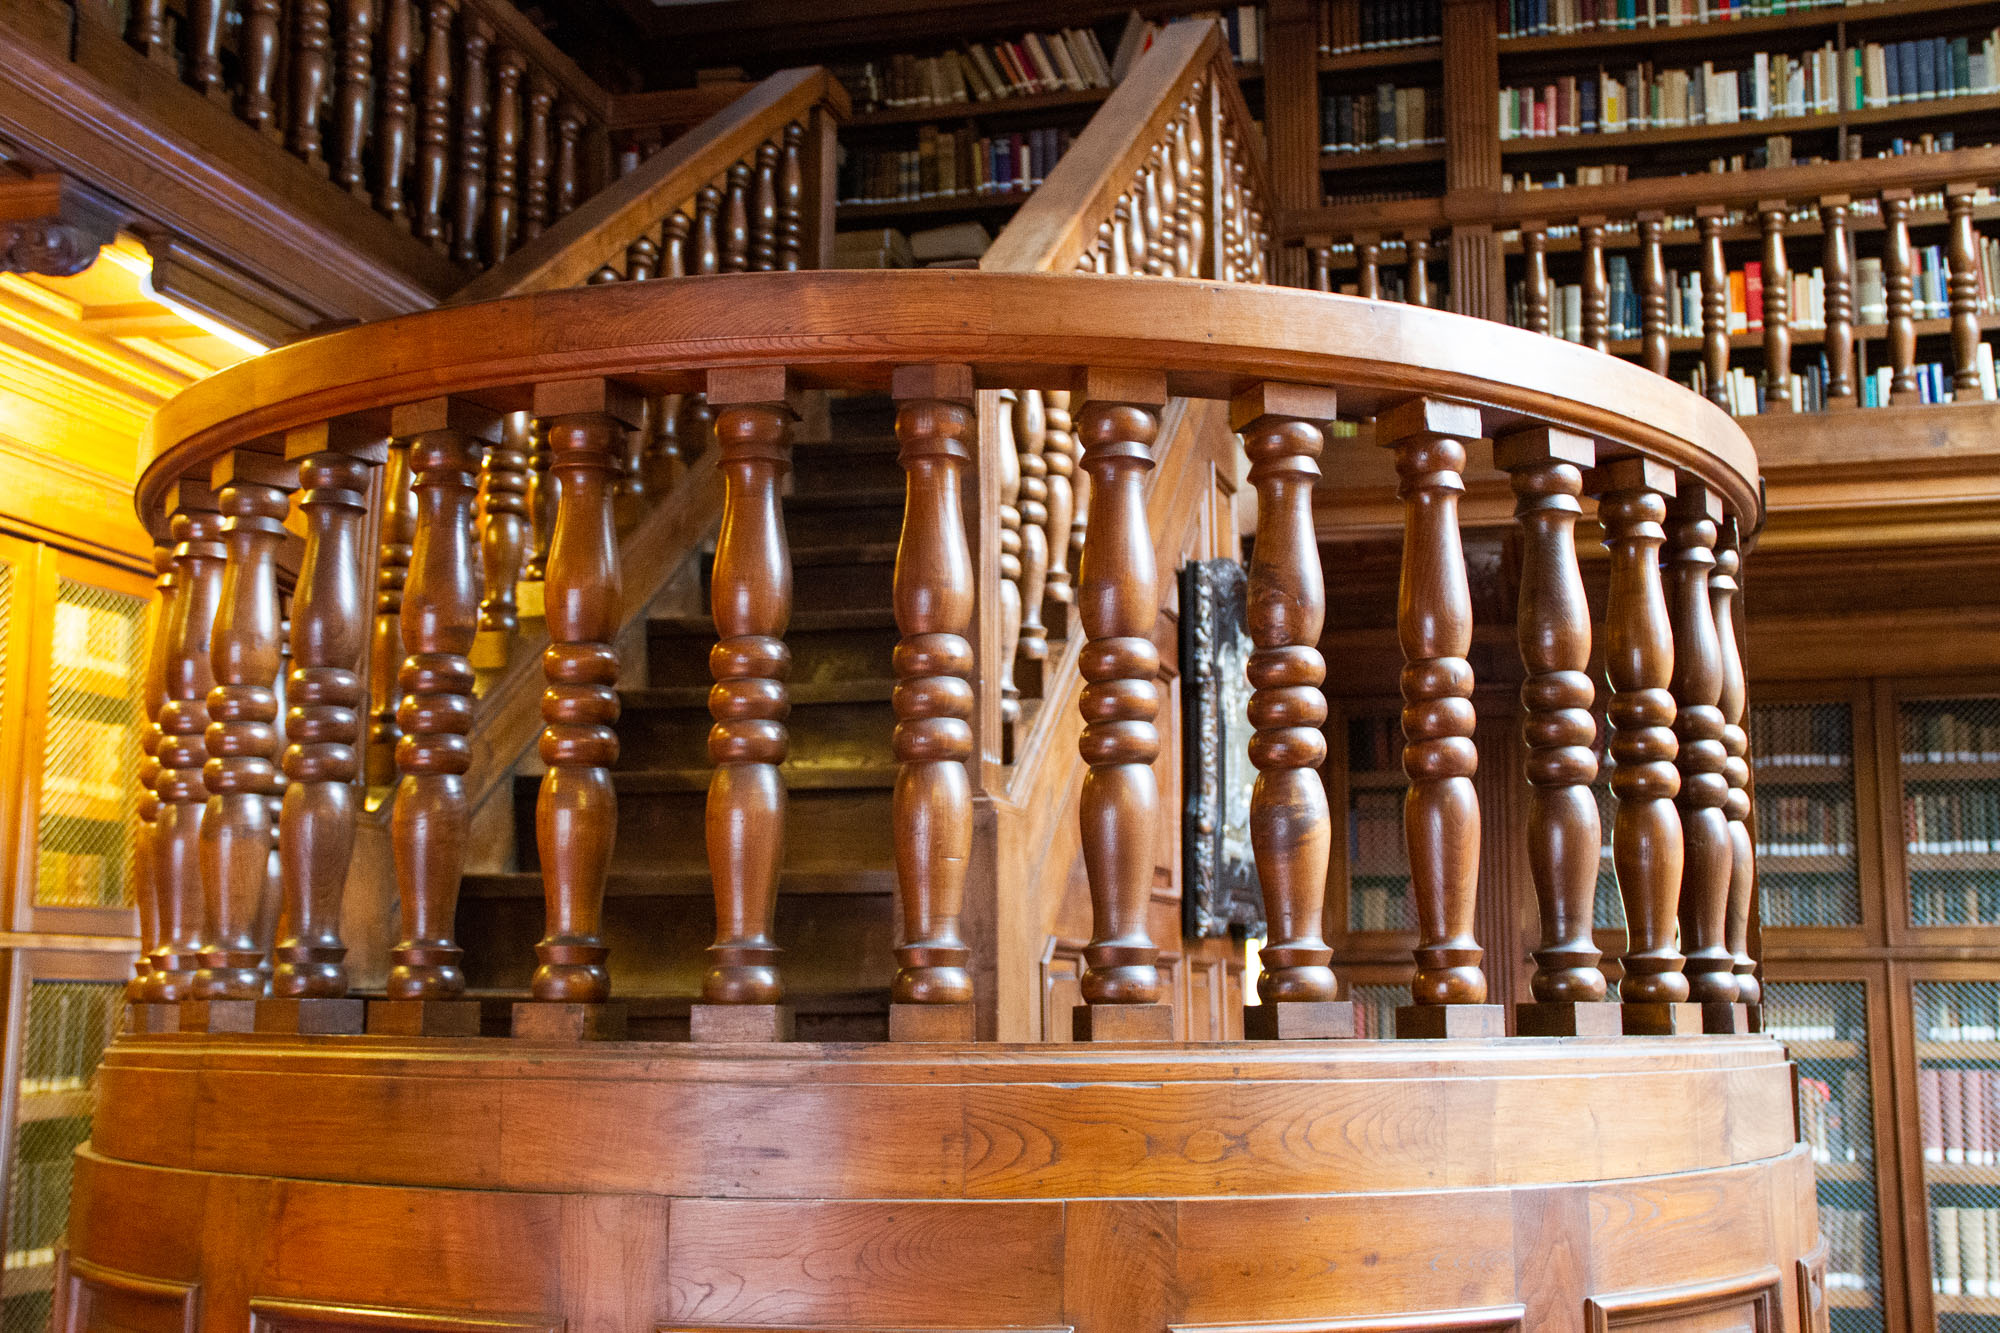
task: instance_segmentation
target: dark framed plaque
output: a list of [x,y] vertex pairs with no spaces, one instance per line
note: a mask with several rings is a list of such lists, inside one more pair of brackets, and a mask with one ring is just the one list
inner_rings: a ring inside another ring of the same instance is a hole
[[1183,916],[1185,937],[1194,939],[1263,934],[1265,917],[1249,835],[1250,798],[1255,775],[1248,758],[1249,737],[1247,662],[1253,646],[1246,628],[1246,573],[1239,561],[1221,559],[1189,563],[1180,571],[1180,660],[1183,720]]

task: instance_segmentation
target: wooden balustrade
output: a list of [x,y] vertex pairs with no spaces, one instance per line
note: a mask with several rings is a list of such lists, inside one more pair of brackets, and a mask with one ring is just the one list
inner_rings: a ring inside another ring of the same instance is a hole
[[153,957],[161,942],[159,819],[161,804],[157,789],[162,769],[160,751],[165,737],[160,721],[166,700],[168,661],[172,648],[172,620],[177,584],[172,544],[160,543],[154,546],[155,593],[148,624],[148,647],[140,700],[146,722],[142,733],[134,856],[134,888],[140,925],[140,950],[132,979],[127,983],[127,999],[135,1003],[146,1002]]

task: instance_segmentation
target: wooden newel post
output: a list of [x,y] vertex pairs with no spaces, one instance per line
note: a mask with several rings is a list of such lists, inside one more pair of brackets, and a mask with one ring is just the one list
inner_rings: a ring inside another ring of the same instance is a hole
[[1539,909],[1540,935],[1530,987],[1535,1001],[1516,1005],[1516,1029],[1523,1036],[1617,1035],[1622,1029],[1619,1008],[1604,1003],[1606,986],[1592,932],[1601,825],[1591,786],[1597,775],[1593,683],[1590,676],[1591,619],[1574,543],[1584,472],[1595,464],[1596,446],[1591,438],[1548,427],[1532,427],[1495,440],[1495,464],[1511,474],[1523,544],[1516,630],[1526,676],[1521,691],[1529,798],[1527,821],[1528,859]]
[[1683,867],[1682,827],[1673,799],[1679,794],[1673,681],[1675,647],[1658,564],[1668,500],[1675,492],[1672,469],[1642,457],[1627,457],[1594,469],[1585,479],[1586,490],[1599,496],[1598,516],[1611,562],[1609,596],[1605,614],[1605,670],[1612,692],[1607,711],[1611,727],[1612,787],[1618,803],[1613,834],[1614,863],[1628,922],[1629,942],[1620,989],[1626,1032],[1667,1033],[1700,1031],[1700,1007],[1685,1004],[1689,989],[1675,941],[1678,898]]
[[183,1029],[245,1032],[254,1026],[254,1002],[265,994],[265,946],[256,933],[275,837],[270,799],[277,790],[278,696],[281,630],[275,564],[297,471],[272,454],[237,451],[216,461],[210,480],[219,490],[225,565],[210,649],[215,685],[209,692],[204,783],[208,796],[200,833],[204,909],[200,966],[195,985],[196,1004],[184,1016]]
[[1748,946],[1755,874],[1754,847],[1748,823],[1752,810],[1748,737],[1745,722],[1747,703],[1746,672],[1737,638],[1735,606],[1739,591],[1741,551],[1734,517],[1723,520],[1709,586],[1720,651],[1721,687],[1718,704],[1723,717],[1723,744],[1727,757],[1724,772],[1729,789],[1722,809],[1728,822],[1731,856],[1731,873],[1728,890],[1727,943],[1732,956],[1739,1002],[1748,1009],[1751,1030],[1760,1030],[1761,987]]
[[1153,765],[1159,755],[1160,658],[1153,636],[1160,607],[1155,558],[1144,495],[1161,408],[1168,401],[1164,374],[1090,369],[1079,373],[1072,387],[1076,432],[1083,447],[1082,470],[1090,479],[1088,526],[1079,569],[1076,601],[1084,634],[1081,756],[1089,768],[1080,797],[1081,840],[1093,909],[1093,937],[1084,951],[1083,1004],[1072,1012],[1076,1040],[1171,1040],[1174,1018],[1162,990],[1148,917],[1158,852],[1158,789]]
[[793,573],[779,496],[791,464],[790,423],[795,419],[783,366],[709,372],[706,401],[716,410],[715,431],[724,486],[723,513],[713,569],[711,599],[718,640],[712,652],[710,759],[716,766],[709,789],[704,830],[718,917],[701,1003],[691,1010],[691,1032],[695,1040],[789,1040],[793,1026],[777,968],[779,950],[772,937],[788,801],[780,767],[788,753],[789,651],[784,639],[792,608]]
[[899,366],[892,385],[899,405],[896,427],[907,495],[894,575],[894,605],[900,640],[893,659],[896,678],[894,752],[899,765],[892,814],[902,932],[890,1011],[892,1041],[973,1041],[977,1032],[968,951],[958,929],[972,832],[972,804],[967,762],[972,757],[974,580],[963,515],[962,478],[972,461],[974,387],[970,366]]
[[1397,1010],[1398,1037],[1505,1036],[1503,1008],[1488,1004],[1482,950],[1473,934],[1481,828],[1479,803],[1472,780],[1477,764],[1470,651],[1472,624],[1469,584],[1457,522],[1467,442],[1483,434],[1477,408],[1416,397],[1377,415],[1377,443],[1394,450],[1404,508],[1404,545],[1398,605],[1398,629],[1405,665],[1402,673],[1404,768],[1412,783],[1405,801],[1405,824],[1418,926],[1413,1004]]
[[1718,496],[1699,482],[1684,478],[1669,509],[1666,561],[1674,651],[1673,689],[1680,787],[1677,802],[1685,847],[1678,913],[1690,1000],[1704,1006],[1704,1030],[1723,1032],[1747,1031],[1737,1000],[1733,955],[1726,941],[1729,888],[1733,858],[1724,807],[1728,795],[1725,717],[1720,708],[1723,666],[1710,589],[1722,505]]
[[618,803],[610,767],[618,758],[619,662],[614,643],[623,606],[613,507],[617,458],[625,433],[641,417],[641,396],[613,381],[595,378],[536,385],[532,411],[548,423],[557,510],[547,558],[544,607],[550,642],[544,653],[543,731],[538,752],[546,766],[536,806],[536,840],[545,896],[546,932],[537,946],[532,1001],[513,1007],[514,1036],[569,1040],[623,1037],[624,1008],[609,1004],[608,948],[601,939],[603,893],[615,842]]
[[1322,928],[1332,824],[1320,770],[1326,756],[1325,662],[1318,648],[1327,609],[1312,513],[1312,497],[1325,444],[1323,430],[1337,415],[1333,388],[1263,382],[1235,397],[1230,422],[1243,439],[1258,500],[1256,543],[1248,572],[1247,619],[1255,649],[1249,658],[1251,761],[1258,772],[1251,795],[1250,834],[1270,930],[1257,987],[1261,1003],[1244,1009],[1245,1035],[1261,1039],[1351,1037],[1357,1033],[1353,1004],[1339,999]]
[[291,615],[291,672],[283,768],[287,781],[280,821],[281,901],[272,985],[274,999],[259,1007],[258,1029],[301,1032],[361,1032],[366,1024],[363,1001],[347,998],[346,948],[340,934],[340,914],[361,795],[364,693],[360,671],[370,631],[366,550],[371,474],[387,457],[386,441],[378,434],[321,425],[295,430],[287,436],[286,454],[299,465],[300,507],[309,528]]
[[407,445],[416,505],[411,563],[401,602],[400,633],[406,656],[399,669],[401,739],[395,752],[400,779],[390,827],[400,903],[400,937],[391,950],[386,1000],[369,1005],[368,1031],[396,1035],[470,1036],[479,1034],[478,1005],[461,998],[465,987],[453,931],[470,814],[462,776],[469,766],[474,677],[468,657],[476,630],[478,579],[472,521],[480,460],[495,423],[491,414],[458,400],[436,398],[393,409],[390,434]]

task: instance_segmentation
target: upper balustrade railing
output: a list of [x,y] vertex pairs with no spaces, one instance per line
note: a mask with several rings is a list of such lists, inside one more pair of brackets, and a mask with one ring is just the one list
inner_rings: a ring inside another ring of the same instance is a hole
[[[367,496],[391,448],[406,448],[415,480],[392,837],[402,924],[379,1009],[384,1029],[436,1033],[463,987],[451,925],[464,856],[479,561],[471,521],[478,467],[519,411],[545,421],[558,495],[545,573],[547,621],[539,831],[548,924],[520,1031],[584,1030],[612,987],[600,918],[616,808],[619,553],[613,487],[621,441],[648,399],[705,392],[726,487],[713,575],[716,633],[707,846],[720,923],[694,1033],[745,1036],[784,993],[768,931],[784,825],[790,567],[781,500],[796,389],[886,389],[895,396],[907,498],[895,576],[898,788],[893,820],[903,921],[891,1033],[967,1036],[973,995],[958,924],[972,823],[971,763],[997,752],[1002,690],[980,649],[996,600],[972,578],[965,512],[995,505],[970,408],[980,387],[1066,388],[1090,496],[1075,595],[1084,634],[1081,839],[1095,918],[1083,984],[1089,1035],[1165,1036],[1161,980],[1145,914],[1158,856],[1161,662],[1152,637],[1162,595],[1142,496],[1169,395],[1228,399],[1260,504],[1250,590],[1254,842],[1272,927],[1261,984],[1272,1034],[1335,1035],[1341,1024],[1321,921],[1331,824],[1317,769],[1324,757],[1323,581],[1311,514],[1314,481],[1336,417],[1374,418],[1373,442],[1394,450],[1406,516],[1402,602],[1411,862],[1420,933],[1408,1033],[1499,1033],[1472,932],[1481,828],[1473,784],[1472,613],[1455,512],[1471,440],[1488,435],[1519,496],[1525,555],[1520,617],[1533,804],[1526,834],[1544,924],[1527,1031],[1589,1031],[1605,989],[1590,931],[1597,858],[1590,624],[1572,538],[1585,494],[1595,498],[1613,569],[1604,647],[1619,816],[1612,843],[1631,931],[1621,990],[1626,1030],[1687,1030],[1674,1001],[1711,1002],[1710,1022],[1732,1028],[1757,990],[1747,940],[1751,881],[1743,675],[1733,624],[1741,549],[1761,521],[1755,458],[1741,428],[1711,404],[1634,365],[1442,312],[1271,287],[1048,274],[771,272],[599,285],[418,314],[289,346],[189,388],[156,417],[138,509],[164,546],[151,697],[160,701],[141,839],[146,953],[133,989],[150,1024],[190,997],[209,1004],[194,1027],[226,1026],[270,991],[314,1003],[347,995],[339,911],[360,790],[368,615]],[[277,549],[293,489],[308,530],[291,616],[292,672],[282,683]],[[269,961],[254,930],[274,846],[282,863],[279,941]]]

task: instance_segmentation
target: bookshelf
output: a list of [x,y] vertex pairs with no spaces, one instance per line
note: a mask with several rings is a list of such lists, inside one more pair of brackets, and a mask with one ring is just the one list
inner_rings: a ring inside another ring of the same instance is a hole
[[1345,796],[1345,910],[1338,919],[1349,939],[1359,936],[1393,949],[1404,939],[1413,939],[1416,927],[1402,813],[1408,782],[1401,765],[1402,737],[1399,711],[1386,705],[1360,706],[1343,716],[1345,771],[1341,775]]

